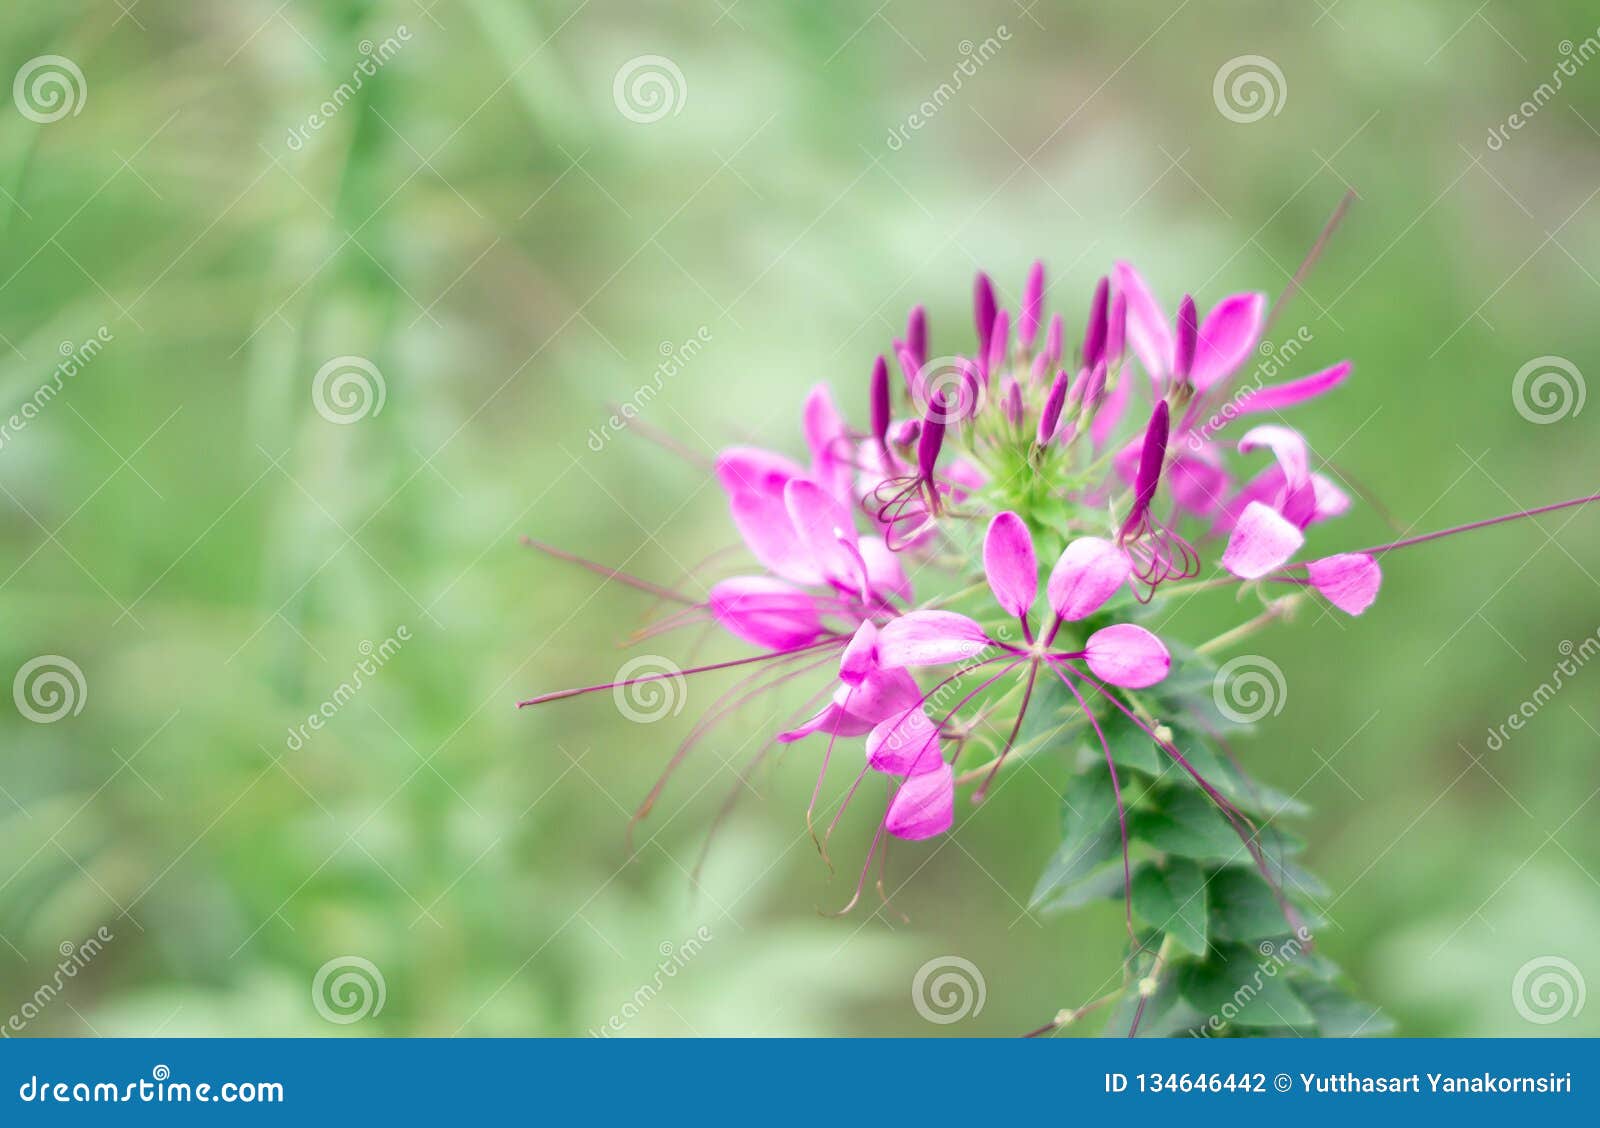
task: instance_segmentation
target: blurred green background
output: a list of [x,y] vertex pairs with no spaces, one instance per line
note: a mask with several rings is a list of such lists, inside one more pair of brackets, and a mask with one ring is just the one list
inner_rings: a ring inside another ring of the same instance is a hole
[[[1600,373],[1600,62],[1583,65],[1495,148],[1486,140],[1597,28],[1593,5],[1325,0],[1306,5],[681,1],[63,2],[0,11],[5,79],[54,54],[82,72],[59,119],[0,102],[0,394],[12,414],[72,359],[75,371],[0,448],[0,670],[59,655],[82,671],[72,710],[49,724],[0,710],[0,1024],[55,982],[25,1034],[588,1034],[658,983],[621,1023],[624,1034],[1020,1033],[1093,996],[1117,969],[1119,910],[1040,919],[1025,904],[1056,837],[1057,798],[1025,771],[940,841],[897,849],[889,870],[901,916],[866,905],[839,919],[870,825],[863,807],[840,830],[833,881],[803,835],[820,743],[796,745],[741,786],[735,772],[794,701],[761,703],[700,746],[626,852],[626,815],[726,681],[691,682],[681,713],[637,725],[603,695],[517,713],[520,696],[613,677],[650,600],[519,546],[527,533],[668,584],[734,540],[719,493],[692,461],[740,439],[798,451],[800,398],[819,379],[861,420],[866,370],[916,301],[929,303],[936,353],[966,346],[971,273],[989,269],[1012,301],[1034,256],[1052,268],[1051,306],[1079,326],[1094,278],[1121,256],[1137,261],[1163,297],[1281,289],[1347,186],[1360,198],[1275,337],[1306,328],[1305,372],[1349,356],[1356,378],[1296,419],[1319,451],[1416,531],[1596,491],[1596,407],[1537,425],[1514,408],[1513,376],[1541,355]],[[1359,621],[1310,614],[1250,644],[1283,668],[1286,704],[1240,752],[1263,779],[1314,804],[1309,860],[1335,890],[1322,945],[1409,1034],[1595,1034],[1600,1006],[1542,1025],[1518,1016],[1511,984],[1528,960],[1557,955],[1600,984],[1599,669],[1585,670],[1497,749],[1487,737],[1600,622],[1600,512],[1570,512],[1391,557],[1380,603]],[[916,969],[943,954],[972,960],[987,982],[984,1008],[952,1026],[929,1025],[910,1003]],[[328,1022],[313,1001],[318,970],[354,955],[383,977],[382,1008],[350,1024]],[[1265,55],[1282,73],[1275,114],[1233,121],[1212,98],[1215,75],[1240,55]],[[341,356],[370,362],[384,403],[345,425],[316,409],[316,374]],[[648,400],[642,419],[687,448],[688,461],[604,421],[692,337],[704,343]],[[663,116],[616,94],[619,71],[651,54],[671,61]],[[1324,552],[1387,539],[1384,519],[1368,506],[1313,535]],[[401,630],[407,636],[319,731],[290,735]],[[681,662],[740,653],[692,633],[643,645]],[[729,788],[742,792],[694,892],[688,874]],[[984,59],[918,128],[906,124],[967,59]],[[1221,594],[1188,627],[1201,639],[1237,617]],[[62,979],[62,954],[104,929],[114,938]]]

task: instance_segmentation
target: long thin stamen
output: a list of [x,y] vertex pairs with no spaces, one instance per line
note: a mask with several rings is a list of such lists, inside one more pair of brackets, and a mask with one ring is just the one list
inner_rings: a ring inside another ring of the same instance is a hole
[[981,785],[973,794],[972,801],[978,803],[983,801],[993,780],[1013,746],[1020,731],[1035,685],[1039,668],[1039,661],[1032,661],[1030,665],[1028,677],[1015,721],[1006,741],[989,774]]
[[521,539],[523,544],[562,560],[576,564],[594,573],[617,581],[663,599],[684,604],[693,605],[699,602],[691,597],[561,549],[525,535]]
[[[1457,534],[1599,501],[1600,494],[1596,494],[1478,521],[1405,539],[1387,544],[1356,550],[1357,554],[1376,555]],[[1304,567],[1303,563],[1293,566]]]
[[1121,836],[1125,885],[1125,911],[1126,925],[1130,938],[1137,942],[1131,914],[1132,897],[1128,831],[1125,807],[1123,803],[1119,780],[1107,741],[1097,720],[1079,691],[1060,667],[1052,663],[1051,669],[1073,694],[1083,712],[1089,719],[1102,745],[1111,777]]
[[1269,333],[1283,307],[1292,296],[1299,291],[1306,277],[1320,256],[1357,194],[1351,188],[1341,199],[1305,258],[1283,291],[1274,302],[1265,319],[1261,333],[1263,338]]
[[1256,840],[1260,832],[1253,821],[1200,774],[1171,742],[1163,739],[1146,723],[1094,679],[1084,675],[1084,680],[1162,748],[1200,787],[1218,808],[1238,835],[1290,925],[1297,930],[1303,928],[1302,918],[1285,896]]
[[674,678],[788,658],[827,647],[841,646],[849,640],[846,636],[834,634],[821,641],[797,648],[685,669],[668,671],[610,683],[605,683],[556,691],[518,702],[517,707],[521,708],[600,691],[665,679]]
[[[775,669],[763,669],[743,678],[716,699],[683,740],[630,818],[626,833],[626,842],[629,854],[633,853],[632,837],[635,826],[649,815],[670,780],[699,741],[716,729],[725,718],[756,697],[777,688],[796,677],[825,664],[830,659],[826,657],[820,661],[810,663],[797,670],[784,670],[787,661]],[[766,684],[749,687],[774,674]],[[798,654],[787,655],[791,662]]]

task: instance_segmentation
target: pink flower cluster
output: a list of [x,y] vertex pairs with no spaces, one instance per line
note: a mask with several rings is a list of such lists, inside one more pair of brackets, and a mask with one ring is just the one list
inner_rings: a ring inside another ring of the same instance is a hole
[[[1352,369],[1347,361],[1277,386],[1235,388],[1271,320],[1263,294],[1225,296],[1202,318],[1188,295],[1170,319],[1138,271],[1121,262],[1095,288],[1078,346],[1068,355],[1062,316],[1044,317],[1045,271],[1035,263],[1012,313],[983,273],[974,287],[975,344],[960,356],[931,357],[926,311],[913,308],[902,339],[877,359],[868,378],[866,428],[851,428],[824,386],[810,392],[801,418],[809,463],[748,446],[726,450],[714,465],[737,531],[759,570],[716,583],[701,600],[589,563],[605,575],[688,605],[679,622],[708,617],[759,654],[686,672],[760,666],[706,714],[673,762],[743,700],[838,661],[812,716],[771,738],[780,743],[825,736],[824,775],[840,741],[864,741],[847,803],[871,772],[891,784],[877,834],[923,840],[952,826],[959,756],[972,728],[970,715],[1017,699],[1000,752],[974,773],[980,797],[1014,746],[1040,678],[1060,681],[1097,734],[1103,717],[1120,712],[1194,775],[1131,695],[1166,678],[1173,660],[1163,641],[1137,622],[1141,604],[1176,590],[1275,583],[1314,593],[1351,616],[1363,613],[1379,594],[1381,553],[1521,514],[1357,551],[1297,562],[1309,527],[1347,512],[1350,496],[1315,468],[1305,437],[1281,421],[1281,413],[1341,386]],[[1054,558],[1037,608],[1040,539]],[[1234,440],[1221,433],[1243,416],[1265,417]],[[970,606],[980,574],[997,606]],[[542,695],[529,705],[614,686],[610,683]],[[918,602],[917,586],[939,592]]]

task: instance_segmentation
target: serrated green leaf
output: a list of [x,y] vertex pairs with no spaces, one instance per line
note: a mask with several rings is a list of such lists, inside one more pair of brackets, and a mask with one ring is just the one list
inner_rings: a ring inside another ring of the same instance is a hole
[[1082,710],[1068,689],[1056,677],[1040,675],[1036,685],[1011,754],[1030,754],[1041,746],[1066,738],[1075,731],[1077,726],[1084,723]]
[[[1242,943],[1287,935],[1293,932],[1295,927],[1287,918],[1272,890],[1256,870],[1225,866],[1214,872],[1209,885],[1211,932],[1217,939]],[[1301,909],[1300,923],[1314,930],[1320,923],[1316,915]]]
[[1350,996],[1334,984],[1312,979],[1292,981],[1292,988],[1314,1016],[1318,1034],[1323,1037],[1369,1037],[1387,1035],[1394,1030],[1394,1022],[1375,1007]]
[[1050,908],[1066,908],[1085,902],[1078,896],[1080,883],[1093,877],[1112,858],[1120,859],[1122,844],[1115,792],[1109,774],[1103,769],[1076,776],[1068,787],[1064,800],[1062,842],[1043,873],[1030,899],[1032,905]]
[[1162,852],[1208,861],[1229,861],[1238,855],[1248,855],[1237,833],[1208,797],[1201,792],[1177,787],[1164,787],[1149,794],[1144,806],[1130,818],[1130,831]]
[[1151,862],[1143,863],[1133,876],[1133,907],[1135,915],[1172,938],[1175,944],[1195,956],[1204,957],[1208,951],[1208,896],[1205,871],[1197,864],[1184,858],[1173,858],[1164,867]]
[[1287,981],[1287,968],[1271,957],[1264,958],[1253,948],[1245,948],[1229,945],[1221,955],[1204,962],[1185,962],[1176,969],[1181,995],[1196,1009],[1228,1026],[1309,1028],[1316,1025],[1313,1013]]
[[[1273,819],[1285,816],[1295,817],[1306,814],[1309,808],[1293,797],[1250,776],[1224,754],[1214,738],[1197,727],[1176,720],[1165,722],[1173,734],[1173,745],[1183,756],[1191,768],[1241,810],[1263,819]],[[1200,786],[1186,769],[1175,765],[1163,775],[1164,780],[1195,788]],[[1163,751],[1163,757],[1170,760],[1170,754]]]
[[1153,776],[1160,774],[1165,756],[1147,734],[1120,712],[1115,712],[1099,722],[1106,744],[1102,746],[1099,738],[1092,729],[1084,737],[1084,759],[1091,763],[1104,763],[1106,749],[1109,748],[1113,763],[1120,769],[1131,769]]
[[[1138,1037],[1174,1037],[1199,1028],[1207,1018],[1182,997],[1174,975],[1163,976],[1154,995],[1147,1001],[1136,1032]],[[1130,989],[1118,1000],[1100,1037],[1128,1037],[1134,1016],[1138,1013],[1139,993]]]

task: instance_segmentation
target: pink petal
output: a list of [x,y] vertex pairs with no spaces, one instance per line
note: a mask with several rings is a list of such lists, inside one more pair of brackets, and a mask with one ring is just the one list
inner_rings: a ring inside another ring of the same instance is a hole
[[737,577],[716,583],[709,594],[708,605],[717,621],[732,634],[755,645],[776,650],[792,649],[816,641],[825,631],[814,596],[783,581],[766,577]]
[[1249,453],[1263,446],[1269,447],[1283,471],[1287,487],[1293,489],[1309,482],[1309,453],[1304,437],[1291,428],[1276,424],[1262,424],[1251,429],[1237,442],[1240,453]]
[[1126,688],[1143,688],[1158,682],[1166,677],[1171,665],[1170,655],[1161,640],[1145,628],[1132,624],[1115,624],[1092,634],[1085,645],[1085,660],[1093,673],[1103,681]]
[[1175,502],[1187,511],[1203,515],[1216,511],[1224,502],[1229,486],[1227,473],[1221,466],[1200,457],[1180,456],[1172,462],[1167,475],[1168,488]]
[[1299,529],[1270,506],[1258,501],[1252,501],[1247,505],[1234,527],[1221,561],[1224,568],[1243,579],[1252,580],[1263,577],[1289,561],[1304,543],[1304,537]]
[[1315,501],[1314,522],[1340,516],[1349,510],[1352,504],[1350,496],[1325,476],[1313,473],[1310,478]]
[[1309,452],[1304,438],[1291,428],[1276,424],[1263,424],[1251,429],[1238,443],[1240,453],[1248,453],[1262,446],[1270,447],[1282,472],[1284,484],[1281,493],[1275,500],[1275,506],[1284,517],[1302,529],[1315,515],[1316,497],[1309,470]]
[[878,630],[872,622],[866,621],[861,623],[845,648],[840,660],[840,679],[850,686],[858,685],[878,666],[877,645]]
[[1310,562],[1307,566],[1310,583],[1335,606],[1351,615],[1359,615],[1370,606],[1377,596],[1381,583],[1381,570],[1373,557],[1365,554],[1340,554]]
[[732,448],[719,455],[714,471],[729,497],[733,521],[747,547],[760,563],[776,575],[800,584],[816,584],[823,578],[809,550],[800,542],[784,504],[784,489],[788,482],[804,476],[802,468],[784,456],[754,448]]
[[931,665],[963,661],[983,651],[990,643],[981,626],[970,618],[955,612],[936,610],[913,611],[892,620],[880,630],[878,643],[879,661],[886,668]]
[[1259,340],[1265,308],[1265,296],[1257,293],[1240,293],[1225,298],[1209,313],[1199,329],[1191,380],[1196,389],[1203,392],[1236,370],[1253,351]]
[[896,714],[884,720],[871,730],[866,739],[867,766],[884,773],[909,776],[935,771],[945,765],[936,727],[920,706]]
[[914,679],[905,669],[878,669],[872,671],[858,686],[840,686],[835,692],[834,702],[853,715],[869,722],[869,726],[910,710],[920,709],[923,696]]
[[851,513],[834,498],[812,481],[802,478],[789,481],[784,490],[785,508],[799,541],[823,574],[830,580],[850,591],[860,587],[861,576],[855,553],[851,551],[858,540]]
[[731,497],[743,492],[779,493],[789,479],[805,476],[803,468],[786,456],[752,447],[734,447],[721,452],[716,460],[715,472],[724,489]]
[[1352,367],[1349,362],[1343,362],[1315,374],[1274,386],[1259,388],[1242,395],[1235,404],[1234,413],[1241,414],[1277,411],[1323,394],[1340,384],[1348,376]]
[[871,731],[874,722],[857,717],[837,704],[831,702],[821,711],[798,727],[778,734],[776,740],[782,743],[792,743],[818,732],[845,737],[858,736]]
[[884,827],[891,834],[902,839],[915,840],[928,838],[948,830],[953,822],[954,790],[954,774],[950,765],[942,761],[935,770],[910,776],[896,793],[885,816]]
[[882,537],[868,536],[860,539],[857,547],[865,563],[869,584],[873,592],[880,597],[896,597],[909,604],[913,598],[912,586],[904,571],[899,554],[892,551]]
[[1074,621],[1082,619],[1098,610],[1128,578],[1131,568],[1126,556],[1107,540],[1085,537],[1072,541],[1062,553],[1048,580],[1047,595],[1050,605],[1063,620]]
[[982,488],[987,482],[987,476],[978,466],[964,459],[958,459],[951,462],[946,468],[943,475],[949,482],[949,486],[941,482],[939,488],[954,502],[959,503],[965,500],[970,494]]
[[984,563],[988,582],[1000,607],[1015,617],[1024,618],[1031,608],[1037,593],[1037,563],[1032,537],[1024,521],[1015,512],[1005,511],[996,515],[989,526],[984,545]]
[[1092,441],[1097,451],[1104,446],[1120,421],[1129,401],[1132,382],[1125,373],[1112,391],[1105,396],[1093,418],[1090,431]]
[[819,383],[809,394],[804,404],[803,428],[807,443],[813,457],[813,473],[817,481],[832,495],[842,500],[847,498],[853,470],[850,459],[852,445],[843,419],[834,404],[827,386]]
[[1170,370],[1175,347],[1170,326],[1159,304],[1138,272],[1128,262],[1117,262],[1115,268],[1117,290],[1126,298],[1126,339],[1148,374],[1153,380],[1165,376]]

